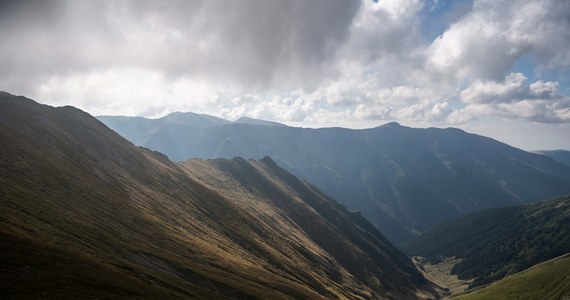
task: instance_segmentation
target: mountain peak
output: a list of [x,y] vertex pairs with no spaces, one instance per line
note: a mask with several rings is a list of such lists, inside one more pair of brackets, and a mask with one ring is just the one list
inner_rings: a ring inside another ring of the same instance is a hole
[[264,156],[260,161],[266,165],[269,166],[277,166],[277,165],[273,159],[269,156]]
[[395,121],[378,126],[377,128],[401,128],[406,126],[403,126],[397,122]]
[[257,119],[255,119],[243,116],[244,117],[241,117],[232,123],[241,124],[260,125],[265,126],[282,127],[286,127],[286,125],[276,122],[269,121]]
[[161,118],[163,120],[169,123],[174,123],[187,125],[201,128],[218,126],[227,124],[231,123],[228,120],[221,118],[209,115],[190,112],[173,112]]

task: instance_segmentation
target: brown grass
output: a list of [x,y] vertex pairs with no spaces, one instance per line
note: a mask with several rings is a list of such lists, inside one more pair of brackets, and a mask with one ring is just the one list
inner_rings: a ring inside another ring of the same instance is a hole
[[350,299],[406,298],[420,291],[427,297],[438,293],[417,271],[406,256],[395,249],[368,223],[353,215],[317,190],[266,161],[194,161],[178,165],[153,152],[135,147],[89,115],[70,107],[54,108],[39,105],[25,98],[7,97],[3,93],[0,97],[0,138],[6,146],[0,148],[0,236],[2,240],[1,291],[5,298],[175,298]]

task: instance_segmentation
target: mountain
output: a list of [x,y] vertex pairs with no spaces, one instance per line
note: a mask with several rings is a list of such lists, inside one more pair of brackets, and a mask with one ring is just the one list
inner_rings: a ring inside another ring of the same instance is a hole
[[532,299],[551,300],[568,299],[570,296],[570,270],[570,253],[540,264],[522,272],[507,277],[489,286],[465,295],[453,299],[464,300],[523,299]]
[[120,131],[124,136],[128,136],[131,141],[138,145],[144,145],[150,137],[160,132],[175,130],[178,128],[184,128],[188,127],[194,130],[204,128],[232,123],[230,121],[212,116],[203,114],[187,113],[175,112],[158,119],[149,119],[141,117],[111,116],[102,116],[96,117],[110,127]]
[[[281,168],[267,156],[260,161],[247,161],[241,158],[230,160],[220,159],[208,161],[192,160],[182,163],[182,167],[187,171],[190,177],[227,198],[243,201],[242,206],[262,220],[267,220],[268,225],[279,231],[288,226],[279,221],[278,215],[285,213],[308,238],[337,259],[341,266],[353,276],[369,286],[379,285],[388,290],[398,299],[407,298],[414,293],[414,289],[400,283],[412,280],[416,286],[426,283],[408,257],[403,255],[371,224],[358,213],[352,213],[308,183],[302,181]],[[292,230],[278,234],[263,236],[264,243],[272,244],[289,243],[290,239],[300,234]],[[301,241],[301,248],[295,250],[305,256],[309,243]],[[343,275],[331,268],[326,270],[334,277]],[[314,261],[306,268],[312,268],[320,261]],[[262,198],[269,203],[258,203]]]
[[570,192],[570,167],[538,154],[529,153],[509,146],[492,139],[451,128],[441,129],[435,128],[421,129],[402,126],[397,123],[390,123],[376,128],[357,130],[338,128],[313,129],[249,124],[225,124],[199,129],[181,126],[177,130],[165,129],[155,133],[147,132],[145,143],[136,143],[136,137],[103,119],[110,127],[137,144],[166,154],[172,159],[181,161],[190,158],[232,158],[236,156],[258,159],[268,155],[282,167],[300,178],[307,180],[349,208],[360,212],[395,243],[405,242],[424,230],[443,221],[483,209],[525,203],[562,195]]
[[269,157],[257,162],[240,159],[173,163],[164,155],[133,145],[89,115],[73,107],[52,107],[38,104],[30,99],[0,93],[0,200],[0,291],[6,299],[37,298],[89,298],[214,299],[425,299],[437,297],[439,290],[422,276],[408,257],[398,250],[358,213],[350,212],[314,187],[280,168]]
[[491,209],[471,214],[461,219],[445,222],[426,232],[411,242],[402,247],[410,255],[426,257],[430,261],[436,261],[443,257],[456,257],[463,260],[453,267],[452,273],[457,274],[460,279],[475,279],[471,287],[486,284],[523,270],[544,261],[570,252],[570,195],[561,198],[525,205]]
[[280,123],[262,120],[249,118],[247,117],[242,117],[232,123],[237,124],[245,124],[256,125],[269,126],[286,127],[286,125]]
[[534,154],[535,153],[547,156],[561,163],[563,163],[569,166],[570,166],[570,151],[564,150],[542,150],[540,151],[534,151]]

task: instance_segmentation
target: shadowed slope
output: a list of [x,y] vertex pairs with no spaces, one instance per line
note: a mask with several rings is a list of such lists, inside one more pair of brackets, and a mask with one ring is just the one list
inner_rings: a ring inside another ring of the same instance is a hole
[[[250,204],[249,209],[252,213],[261,214],[260,218],[270,216],[286,215],[285,224],[278,224],[276,236],[291,239],[291,230],[284,231],[283,228],[295,227],[300,232],[294,237],[303,237],[299,244],[308,244],[302,240],[312,240],[354,277],[368,286],[388,290],[396,299],[409,298],[419,286],[426,286],[427,282],[417,270],[409,258],[393,247],[382,234],[358,213],[351,212],[328,197],[309,184],[298,179],[275,164],[269,157],[259,161],[236,158],[230,161],[221,159],[208,161],[192,160],[181,164],[187,169],[190,176],[227,197],[238,199],[256,199],[252,201],[245,201]],[[334,277],[340,278],[344,276],[333,269],[326,270]],[[267,226],[275,223],[272,219]]]
[[[435,295],[430,284],[413,269],[406,258],[383,240],[379,233],[367,230],[358,219],[342,218],[348,227],[359,228],[360,233],[351,235],[332,230],[353,257],[348,260],[338,256],[338,252],[306,231],[302,222],[314,222],[335,228],[304,199],[309,197],[326,199],[338,214],[346,214],[345,210],[315,190],[297,191],[294,186],[288,188],[297,196],[294,201],[304,209],[282,209],[264,198],[266,194],[279,194],[283,191],[274,185],[241,185],[241,189],[263,189],[264,194],[253,193],[251,198],[224,192],[225,188],[206,186],[198,179],[199,171],[172,163],[162,155],[134,146],[87,114],[72,107],[55,108],[38,104],[28,99],[1,93],[0,98],[0,188],[0,237],[15,246],[4,246],[0,262],[1,274],[20,274],[16,276],[4,276],[1,289],[4,296],[17,298],[42,296],[47,298],[91,295],[103,297],[154,298],[239,298],[376,299]],[[373,244],[377,252],[356,251],[364,238],[378,241]],[[397,279],[385,281],[379,272],[398,271]],[[303,220],[308,210],[313,220]],[[398,284],[406,288],[402,291],[393,289]],[[288,196],[282,196],[283,201],[292,201]],[[40,276],[42,281],[28,281]],[[27,270],[34,276],[25,277]],[[278,186],[289,186],[285,181]]]

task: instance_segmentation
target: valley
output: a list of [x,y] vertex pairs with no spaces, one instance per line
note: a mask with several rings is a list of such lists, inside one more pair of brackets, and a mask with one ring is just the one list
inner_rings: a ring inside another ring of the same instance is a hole
[[414,261],[418,267],[426,277],[433,282],[447,289],[447,292],[442,299],[446,299],[451,296],[463,293],[464,291],[468,289],[470,284],[472,283],[472,279],[459,279],[457,275],[452,274],[453,267],[462,261],[456,258],[445,258],[436,263],[431,263],[420,257],[413,257]]

